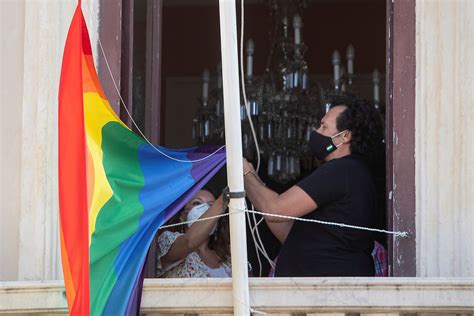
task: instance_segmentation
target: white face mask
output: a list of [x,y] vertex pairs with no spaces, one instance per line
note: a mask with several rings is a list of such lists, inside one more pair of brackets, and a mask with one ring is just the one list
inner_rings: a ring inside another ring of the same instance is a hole
[[[202,203],[193,207],[188,213],[187,215],[187,219],[188,223],[190,221],[194,221],[198,219],[209,209],[210,205],[206,203]],[[210,232],[209,235],[213,234],[217,227],[217,222],[216,224]],[[192,222],[187,224],[189,228],[194,223]]]

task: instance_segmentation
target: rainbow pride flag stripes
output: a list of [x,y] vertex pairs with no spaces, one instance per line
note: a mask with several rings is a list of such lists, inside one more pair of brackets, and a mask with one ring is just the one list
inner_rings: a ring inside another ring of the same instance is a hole
[[71,23],[64,51],[59,92],[59,189],[61,249],[64,277],[70,315],[138,315],[145,260],[153,238],[160,226],[177,212],[225,163],[225,155],[222,150],[204,160],[196,161],[209,155],[212,149],[196,148],[177,150],[157,147],[161,152],[185,162],[174,161],[166,157],[129,129],[113,111],[103,92],[95,70],[89,36],[79,2]]

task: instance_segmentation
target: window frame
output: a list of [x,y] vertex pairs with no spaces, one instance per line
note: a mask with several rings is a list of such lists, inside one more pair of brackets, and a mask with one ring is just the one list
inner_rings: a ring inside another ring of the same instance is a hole
[[[395,277],[416,277],[416,221],[415,152],[415,88],[416,65],[415,0],[386,1],[386,141],[386,151],[387,225],[389,229],[396,231],[406,231],[410,234],[408,238],[389,238],[388,248],[389,258],[389,275]],[[112,74],[116,80],[127,108],[131,111],[133,107],[132,101],[133,81],[133,16],[134,0],[100,0],[100,8],[108,8],[99,12],[99,35],[107,55]],[[161,72],[162,12],[163,0],[147,0],[147,42],[152,41],[153,45],[146,45],[147,67],[150,71],[146,75],[145,128],[145,134],[153,143],[159,143],[162,134],[160,121],[162,117],[161,92]],[[126,114],[120,107],[120,100],[109,77],[109,71],[102,54],[99,54],[98,72],[105,92],[114,110],[131,128],[131,123]],[[147,262],[146,277],[154,277],[155,255],[155,247],[151,246]]]

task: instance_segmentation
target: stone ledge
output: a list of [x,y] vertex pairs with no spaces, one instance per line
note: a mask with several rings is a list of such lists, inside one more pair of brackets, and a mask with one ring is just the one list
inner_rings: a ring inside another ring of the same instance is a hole
[[[395,312],[456,312],[474,313],[474,278],[276,278],[250,278],[250,298],[252,306],[255,310],[274,313],[279,312],[294,312],[301,311],[314,313],[327,312],[358,312],[362,313]],[[170,312],[179,313],[188,312],[209,313],[216,312],[232,313],[232,284],[230,279],[145,279],[142,307],[143,313]],[[17,282],[0,282],[0,313],[63,313],[67,311],[62,281],[51,281],[35,282],[19,281]]]

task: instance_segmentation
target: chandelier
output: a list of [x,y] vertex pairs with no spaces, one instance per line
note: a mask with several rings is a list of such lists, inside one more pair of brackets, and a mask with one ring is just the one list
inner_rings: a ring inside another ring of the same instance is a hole
[[[274,0],[269,2],[273,20],[272,43],[264,73],[257,78],[253,73],[254,42],[250,38],[246,43],[246,61],[245,88],[250,117],[254,126],[262,160],[267,162],[265,170],[268,177],[276,182],[284,184],[298,179],[303,170],[313,170],[313,160],[309,150],[309,138],[313,127],[329,109],[334,97],[345,94],[358,94],[354,81],[354,48],[350,44],[346,51],[347,69],[342,65],[340,53],[336,50],[332,55],[333,73],[333,82],[311,82],[309,69],[304,57],[307,49],[303,41],[301,12],[306,6],[306,1],[292,1]],[[206,69],[202,74],[202,96],[200,100],[200,107],[193,120],[193,139],[200,144],[224,144],[224,130],[222,76],[220,67],[217,67],[217,86],[209,92],[210,72]],[[257,154],[243,98],[241,98],[242,148],[244,157],[251,161],[255,160]],[[380,107],[380,75],[376,69],[373,74],[373,93],[375,106]]]

